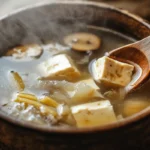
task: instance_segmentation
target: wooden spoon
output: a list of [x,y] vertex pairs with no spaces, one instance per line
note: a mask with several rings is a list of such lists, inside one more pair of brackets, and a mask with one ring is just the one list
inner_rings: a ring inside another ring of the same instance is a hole
[[[133,62],[133,63],[138,65],[141,69],[141,74],[136,81],[129,86],[128,87],[127,92],[129,92],[140,87],[144,83],[148,80],[150,72],[150,36],[149,36],[145,38],[144,39],[139,41],[132,44],[127,45],[120,48],[115,49],[108,53],[108,57],[118,60],[126,62]],[[135,64],[135,68],[137,67]]]

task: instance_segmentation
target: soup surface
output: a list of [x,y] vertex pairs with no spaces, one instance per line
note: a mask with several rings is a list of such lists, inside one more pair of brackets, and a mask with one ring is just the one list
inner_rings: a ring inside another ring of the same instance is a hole
[[[120,93],[119,93],[112,89],[105,93],[101,93],[101,87],[96,85],[91,74],[90,64],[94,60],[104,56],[106,52],[130,43],[135,40],[107,29],[90,26],[83,31],[79,31],[89,34],[96,35],[101,40],[99,48],[96,50],[90,50],[82,52],[79,50],[81,42],[76,48],[80,51],[74,50],[63,42],[65,36],[58,41],[54,40],[40,45],[27,45],[32,50],[27,54],[20,46],[19,51],[13,49],[14,54],[12,54],[10,50],[0,58],[0,92],[1,98],[0,103],[1,111],[5,112],[7,115],[12,116],[17,119],[43,126],[52,126],[69,127],[73,126],[78,127],[87,127],[98,126],[111,123],[137,113],[150,105],[150,94],[147,87],[150,87],[149,83],[133,93],[124,98],[126,99],[120,98]],[[68,60],[72,67],[67,70],[64,66],[67,66]],[[55,77],[51,75],[53,71],[56,72]],[[53,64],[56,60],[58,64]],[[52,63],[52,66],[47,66]],[[71,32],[66,35],[72,34]],[[71,73],[68,71],[73,70]]]

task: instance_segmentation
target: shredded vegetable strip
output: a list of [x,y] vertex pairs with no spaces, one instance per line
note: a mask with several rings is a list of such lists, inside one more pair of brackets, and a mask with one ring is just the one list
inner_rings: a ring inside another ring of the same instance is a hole
[[40,101],[41,103],[49,106],[54,107],[56,108],[59,104],[51,98],[46,96],[44,98],[40,99]]
[[[36,101],[30,100],[26,98],[16,97],[18,98],[14,101],[17,102],[22,103],[22,102],[26,104],[32,105],[38,109],[39,109],[42,114],[43,115],[45,115],[52,114],[55,118],[57,115],[56,111],[51,109],[51,108],[40,103]],[[42,112],[41,110],[42,108]]]
[[18,86],[20,91],[23,91],[25,87],[24,83],[21,77],[17,72],[11,71],[12,74]]
[[28,100],[38,101],[37,97],[35,95],[24,93],[20,93],[19,92],[18,97],[23,98],[30,99]]

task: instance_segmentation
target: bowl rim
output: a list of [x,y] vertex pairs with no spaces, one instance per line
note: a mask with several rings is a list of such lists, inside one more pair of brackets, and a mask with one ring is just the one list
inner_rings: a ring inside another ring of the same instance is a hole
[[[107,131],[124,127],[124,126],[134,124],[134,123],[139,121],[150,115],[150,107],[149,107],[145,109],[136,114],[119,121],[105,125],[102,126],[82,128],[73,128],[75,127],[69,128],[65,128],[53,127],[43,126],[37,125],[20,120],[18,120],[14,117],[8,116],[4,112],[0,111],[0,119],[2,119],[8,123],[9,123],[12,125],[16,125],[21,128],[31,129],[37,131],[45,133],[68,134],[79,134],[77,133],[83,134],[87,134],[97,132],[95,133]],[[0,16],[0,21],[2,21],[2,20],[24,11],[29,10],[33,8],[36,8],[53,4],[74,4],[85,5],[89,5],[101,8],[109,9],[118,13],[120,13],[139,22],[145,26],[150,29],[150,24],[148,24],[148,22],[142,18],[138,16],[128,12],[127,10],[123,10],[107,4],[99,2],[85,1],[75,1],[63,0],[65,1],[57,0],[59,1],[42,2],[24,7],[20,8],[16,10],[6,14],[1,17]]]

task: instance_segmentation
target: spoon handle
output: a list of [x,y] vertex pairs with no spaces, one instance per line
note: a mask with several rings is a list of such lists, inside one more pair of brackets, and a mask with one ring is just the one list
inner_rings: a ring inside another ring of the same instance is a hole
[[149,36],[145,38],[140,41],[137,42],[132,45],[132,47],[138,48],[140,50],[144,53],[147,58],[150,64],[150,36]]

